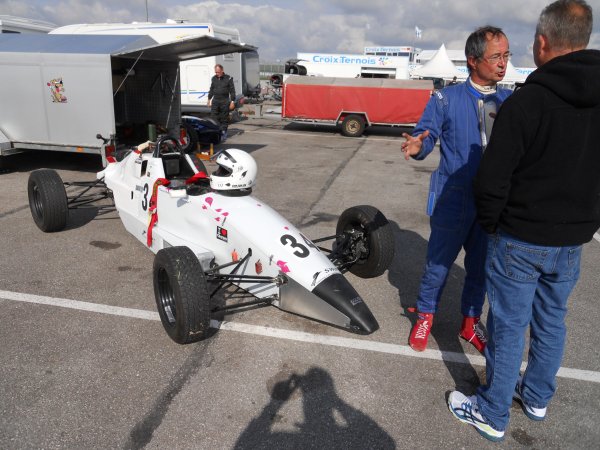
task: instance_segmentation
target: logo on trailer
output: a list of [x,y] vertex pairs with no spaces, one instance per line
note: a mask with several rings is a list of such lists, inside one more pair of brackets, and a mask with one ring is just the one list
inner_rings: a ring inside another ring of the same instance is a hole
[[216,234],[217,239],[222,240],[220,241],[228,242],[228,232],[225,228],[217,226],[217,236]]
[[64,95],[64,91],[65,91],[62,78],[55,78],[46,83],[50,90],[52,102],[57,103],[66,103],[68,98]]

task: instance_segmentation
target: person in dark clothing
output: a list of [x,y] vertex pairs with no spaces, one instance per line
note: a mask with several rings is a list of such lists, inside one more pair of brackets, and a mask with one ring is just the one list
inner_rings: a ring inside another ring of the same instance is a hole
[[[501,440],[507,427],[512,399],[518,400],[527,418],[540,421],[545,418],[548,404],[555,393],[556,377],[563,356],[566,334],[565,320],[568,298],[579,277],[582,245],[592,239],[600,224],[600,51],[586,49],[592,29],[592,8],[583,0],[558,0],[546,7],[541,13],[536,30],[533,51],[537,69],[527,79],[523,86],[504,102],[496,118],[491,138],[474,181],[474,192],[479,224],[490,234],[486,265],[486,287],[490,307],[487,320],[488,342],[485,353],[487,384],[478,388],[476,396],[467,397],[456,390],[448,398],[449,409],[461,421],[475,426],[481,435],[491,440]],[[528,326],[530,331],[527,367],[524,374],[519,374]]]
[[232,77],[224,73],[223,65],[217,64],[214,66],[215,74],[211,80],[211,84],[208,95],[208,104],[211,108],[211,116],[215,118],[219,123],[223,138],[226,138],[229,119],[229,114],[230,110],[234,109],[235,93],[235,89]]

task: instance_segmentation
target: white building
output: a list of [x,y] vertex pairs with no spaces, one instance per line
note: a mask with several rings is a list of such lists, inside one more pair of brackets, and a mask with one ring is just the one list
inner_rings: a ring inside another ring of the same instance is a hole
[[[289,73],[298,73],[311,76],[320,76],[350,78],[379,78],[408,79],[409,56],[382,56],[358,54],[301,53],[297,53],[297,62],[295,62],[296,70],[292,67]],[[303,73],[302,67],[307,72]]]
[[364,55],[385,56],[393,56],[408,57],[411,62],[414,60],[416,54],[422,50],[411,46],[369,46],[364,48]]

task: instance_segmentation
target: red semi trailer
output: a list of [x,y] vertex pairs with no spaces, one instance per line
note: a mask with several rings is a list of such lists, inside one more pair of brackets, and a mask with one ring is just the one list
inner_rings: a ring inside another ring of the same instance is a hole
[[378,78],[355,78],[313,77],[292,75],[284,81],[282,96],[282,118],[296,122],[307,122],[317,124],[341,125],[341,133],[346,136],[357,137],[362,135],[366,127],[372,125],[401,126],[414,125],[420,118],[433,91],[433,83],[429,80],[402,80]]

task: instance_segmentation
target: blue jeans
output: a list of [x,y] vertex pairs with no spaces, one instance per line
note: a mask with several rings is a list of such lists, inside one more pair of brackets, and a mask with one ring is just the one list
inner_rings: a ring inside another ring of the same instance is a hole
[[436,312],[450,270],[460,251],[464,246],[465,252],[464,264],[466,273],[461,300],[461,313],[468,317],[479,317],[481,313],[485,297],[485,276],[484,267],[487,243],[487,236],[476,221],[473,214],[471,220],[459,222],[456,217],[448,219],[448,226],[435,217],[431,217],[431,232],[427,250],[426,264],[417,300],[417,308],[418,312],[432,313]]
[[522,398],[528,405],[538,408],[546,407],[556,389],[555,377],[562,359],[566,333],[565,319],[568,298],[579,277],[581,246],[565,247],[553,247],[536,245],[525,242],[504,233],[500,232],[489,237],[486,265],[486,283],[489,307],[487,326],[488,340],[485,352],[487,384],[478,388],[477,397],[481,412],[492,427],[500,431],[505,430],[508,424],[510,407],[522,360],[526,331],[530,326],[530,341],[527,365],[523,378]]

